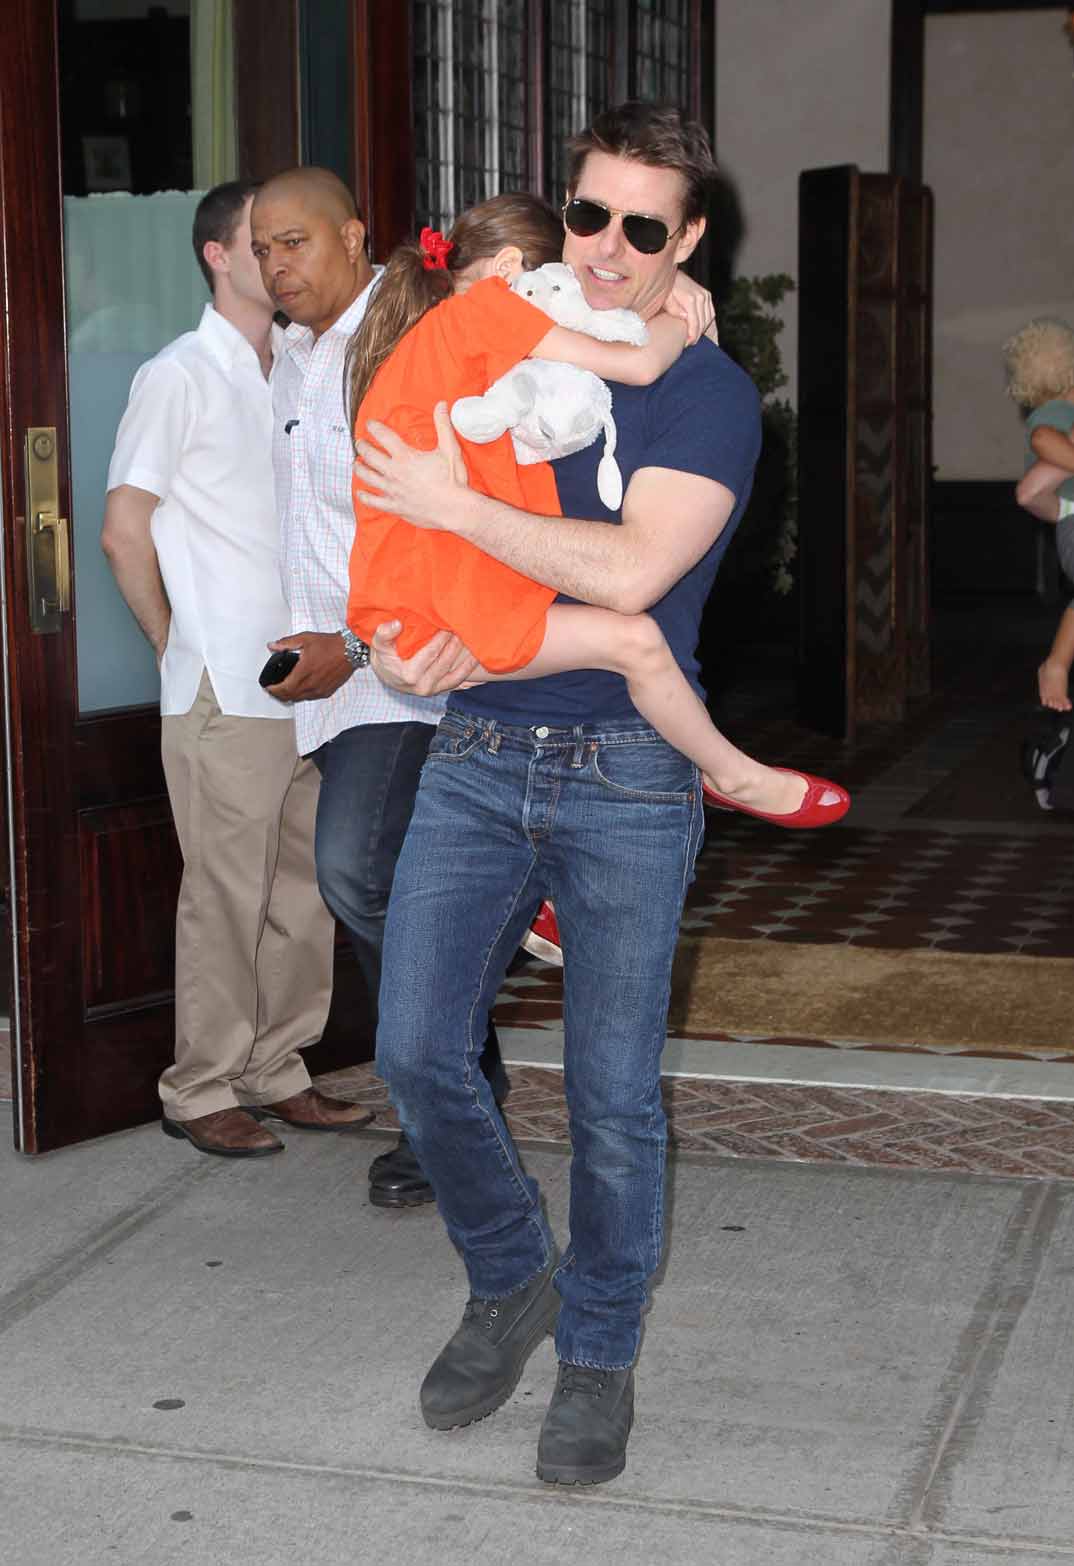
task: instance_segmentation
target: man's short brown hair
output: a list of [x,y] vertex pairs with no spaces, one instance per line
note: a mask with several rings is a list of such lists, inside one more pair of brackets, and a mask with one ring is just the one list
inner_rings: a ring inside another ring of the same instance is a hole
[[227,249],[233,244],[246,202],[259,188],[260,182],[251,180],[225,182],[214,187],[203,196],[195,212],[192,234],[192,240],[195,256],[210,291],[214,292],[214,274],[204,258],[204,245],[212,240]]
[[707,132],[699,122],[687,119],[675,105],[629,100],[600,113],[589,127],[573,136],[567,143],[568,163],[567,178],[569,194],[576,190],[587,156],[593,151],[630,159],[652,167],[673,169],[684,178],[684,223],[695,221],[704,216],[709,193],[718,172]]

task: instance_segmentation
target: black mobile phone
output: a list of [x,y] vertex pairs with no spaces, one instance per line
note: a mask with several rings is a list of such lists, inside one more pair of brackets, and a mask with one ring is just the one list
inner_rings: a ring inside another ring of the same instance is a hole
[[293,669],[299,660],[300,654],[297,649],[283,649],[272,653],[259,674],[259,683],[263,688],[281,683]]

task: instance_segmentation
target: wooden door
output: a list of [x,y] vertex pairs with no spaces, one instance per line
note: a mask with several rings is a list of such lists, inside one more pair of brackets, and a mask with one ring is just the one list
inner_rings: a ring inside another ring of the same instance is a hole
[[[0,9],[0,266],[4,291],[0,393],[0,506],[3,528],[3,627],[12,929],[15,963],[11,1009],[16,1147],[31,1154],[142,1122],[159,1114],[155,1080],[172,1055],[174,915],[180,865],[159,759],[159,716],[153,692],[110,705],[94,684],[117,676],[127,690],[131,666],[146,655],[123,603],[89,614],[105,572],[96,542],[110,438],[92,436],[94,373],[72,374],[78,290],[96,306],[82,339],[105,365],[110,320],[127,302],[101,300],[94,280],[65,269],[64,87],[86,64],[65,55],[62,27],[76,13],[71,0],[5,0]],[[122,82],[86,144],[76,149],[99,192],[145,155],[137,134],[119,135],[107,116],[122,110]],[[369,1056],[371,1042],[348,989],[345,953],[334,1027],[310,1062],[316,1070]],[[56,494],[28,506],[28,476],[54,464]],[[101,478],[97,502],[78,499],[79,448]],[[71,558],[70,593],[58,592],[55,569],[68,546]],[[277,158],[296,162],[298,146],[281,141],[275,116]],[[259,145],[248,115],[239,123],[247,144]],[[278,47],[268,65],[279,72]]]

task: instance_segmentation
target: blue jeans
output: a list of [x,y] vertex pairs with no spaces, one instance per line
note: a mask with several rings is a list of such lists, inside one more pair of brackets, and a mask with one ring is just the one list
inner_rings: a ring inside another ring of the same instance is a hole
[[562,1302],[555,1346],[562,1361],[611,1369],[631,1365],[636,1355],[649,1280],[661,1257],[666,1136],[659,1071],[681,911],[702,835],[702,808],[696,770],[652,730],[624,724],[572,729],[512,728],[448,713],[432,742],[396,875],[387,922],[377,1061],[479,1298],[502,1297],[521,1288],[547,1265],[554,1249],[535,1182],[525,1173],[505,1123],[476,1065],[491,1007],[517,943],[543,897],[553,899],[564,945],[565,1082],[572,1140],[570,1241],[555,1278]]
[[[423,763],[436,727],[430,723],[394,723],[361,725],[343,731],[310,755],[321,775],[315,832],[315,856],[318,885],[323,901],[347,931],[363,981],[365,1008],[370,1034],[376,1034],[385,920],[397,862],[411,818]],[[481,1064],[500,1103],[506,1096],[508,1084],[494,1030],[489,1031]]]

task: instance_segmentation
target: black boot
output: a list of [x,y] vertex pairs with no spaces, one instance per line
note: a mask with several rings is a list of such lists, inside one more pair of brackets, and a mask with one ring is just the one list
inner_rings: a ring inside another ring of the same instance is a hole
[[469,1298],[460,1327],[436,1359],[422,1384],[420,1397],[424,1419],[431,1428],[445,1430],[472,1423],[490,1414],[508,1399],[518,1383],[527,1358],[542,1337],[553,1330],[560,1303],[551,1281],[557,1263],[553,1260],[543,1272],[522,1289],[501,1299]]
[[597,1484],[615,1478],[625,1468],[627,1443],[633,1421],[634,1379],[633,1368],[611,1371],[560,1363],[557,1384],[540,1433],[536,1469],[537,1477],[546,1483]]
[[405,1135],[401,1134],[395,1147],[375,1158],[369,1167],[369,1197],[372,1204],[384,1207],[403,1208],[425,1204],[435,1200],[433,1188],[426,1178]]

